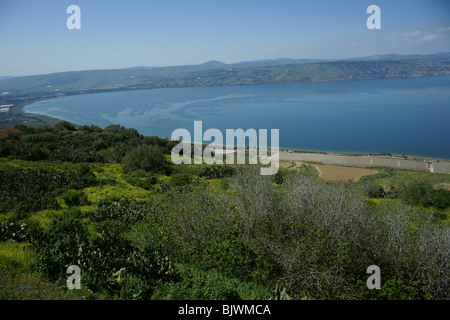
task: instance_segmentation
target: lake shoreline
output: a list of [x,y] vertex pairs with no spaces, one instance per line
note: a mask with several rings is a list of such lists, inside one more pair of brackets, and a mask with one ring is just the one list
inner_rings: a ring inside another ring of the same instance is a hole
[[[390,153],[357,153],[347,152],[329,151],[307,150],[284,147],[280,147],[280,161],[305,161],[305,157],[301,157],[301,155],[323,155],[327,156],[348,157],[354,158],[354,159],[371,157],[384,159],[409,161],[413,161],[431,164],[438,163],[450,166],[450,159],[437,158],[413,155],[401,155]],[[40,99],[28,102],[20,106],[20,110],[14,110],[17,112],[38,117],[44,121],[51,119],[50,123],[53,125],[57,122],[67,121],[74,124],[77,127],[82,125],[70,121],[52,116],[33,113],[25,111],[25,107],[39,101],[43,101]],[[356,166],[367,166],[362,162],[358,165],[356,160]],[[380,167],[392,167],[388,165],[380,165]],[[331,164],[340,164],[335,162],[327,162]],[[288,157],[287,154],[295,156]],[[294,155],[300,155],[297,157]],[[314,159],[309,161],[315,161]]]
[[306,150],[297,149],[293,148],[287,148],[281,147],[278,149],[282,152],[292,153],[307,154],[315,154],[332,155],[341,156],[364,157],[368,157],[366,156],[375,157],[379,157],[392,159],[405,160],[427,161],[431,162],[432,161],[450,163],[450,159],[439,158],[422,156],[412,155],[403,155],[391,153],[366,153],[350,152],[328,151]]
[[[442,148],[446,140],[442,133],[446,130],[443,126],[445,114],[440,115],[439,129],[434,132],[434,136],[427,131],[423,131],[418,135],[419,130],[414,130],[411,135],[403,135],[401,131],[397,130],[397,122],[392,122],[401,116],[403,120],[404,98],[416,95],[416,88],[434,88],[443,84],[448,85],[440,80],[417,85],[417,80],[410,79],[397,86],[397,82],[384,85],[375,88],[367,83],[362,87],[352,90],[359,94],[360,99],[355,101],[353,92],[351,100],[345,98],[350,92],[347,88],[337,84],[310,88],[309,86],[297,88],[276,85],[272,91],[275,92],[274,101],[304,104],[301,115],[290,113],[288,118],[281,118],[276,114],[267,121],[261,124],[250,121],[232,123],[227,118],[226,126],[221,127],[217,120],[222,113],[218,112],[215,118],[206,112],[204,120],[208,127],[226,130],[223,128],[243,128],[247,127],[258,128],[279,127],[285,131],[285,138],[281,145],[280,149],[285,159],[312,159],[311,161],[323,161],[328,160],[332,163],[341,162],[345,165],[354,163],[365,165],[394,166],[393,161],[397,161],[397,166],[414,162],[431,164],[436,163],[450,163],[450,158],[446,148]],[[172,99],[172,95],[168,98],[165,93],[155,98],[157,104],[159,99],[165,103],[155,108],[156,112],[149,108],[149,114],[142,112],[146,108],[138,104],[139,108],[135,110],[128,106],[133,104],[129,96],[121,96],[121,106],[108,118],[95,122],[92,117],[83,118],[83,111],[91,112],[93,106],[100,102],[99,111],[104,100],[92,100],[88,109],[84,110],[82,100],[76,100],[74,111],[79,113],[47,115],[45,108],[32,113],[27,110],[29,106],[41,101],[49,101],[67,97],[42,97],[28,100],[19,107],[16,104],[16,111],[34,117],[53,126],[55,122],[66,121],[73,123],[78,127],[85,124],[93,124],[102,127],[112,124],[120,124],[127,128],[133,128],[137,130],[144,136],[170,137],[170,129],[161,130],[161,125],[155,119],[169,117],[172,113],[182,117],[196,119],[207,106],[210,113],[211,101],[219,101],[236,98],[227,90],[209,94],[203,96],[196,91],[190,94],[182,92],[183,99]],[[236,106],[247,106],[246,112],[243,112],[242,117],[252,120],[255,113],[262,114],[271,110],[269,106],[264,105],[265,100],[252,100],[260,96],[265,97],[270,87],[261,92],[251,93],[249,100],[226,102],[230,107],[228,118],[233,114],[233,107],[235,112],[241,112],[242,107],[236,110]],[[376,90],[389,90],[393,86],[401,93],[394,93],[392,100],[380,100],[381,108],[373,100],[380,94]],[[434,118],[426,118],[431,112],[423,110],[419,104],[417,108],[406,106],[417,116],[409,120],[437,121]],[[342,137],[334,144],[333,136],[323,134],[329,127],[342,120],[343,124],[334,129]],[[308,113],[314,105],[319,88],[320,94],[320,114]],[[383,124],[387,124],[388,128],[377,126],[363,126],[359,120],[369,118],[369,125],[377,120]],[[195,106],[193,114],[198,113],[195,117],[187,112],[191,109],[184,110],[180,115],[180,105]],[[312,118],[320,116],[318,126],[311,126],[304,119]],[[248,90],[244,90],[240,87],[232,90],[234,95],[246,95]],[[397,139],[396,144],[386,144],[377,142],[391,137]],[[361,110],[369,110],[369,115],[364,114],[364,118],[354,116]],[[335,105],[345,108],[345,116],[333,109]],[[401,146],[409,139],[416,142],[405,149]],[[361,140],[360,135],[365,141],[352,145],[352,139]],[[434,143],[434,150],[426,147],[430,142]],[[180,123],[180,127],[189,128],[190,124]],[[297,138],[296,130],[299,126],[302,130]],[[174,107],[164,115],[161,110],[169,109]],[[169,129],[179,124],[169,123]],[[291,112],[288,104],[282,107]],[[319,139],[328,142],[321,145]],[[391,135],[388,129],[395,129]],[[298,91],[303,94],[298,98]],[[140,102],[143,98],[150,99],[146,96],[142,96]],[[423,139],[428,134],[429,140]],[[363,85],[360,80],[356,84]],[[341,94],[336,97],[335,92]],[[325,126],[323,120],[328,121]],[[400,151],[395,152],[397,146]],[[363,108],[356,109],[357,105]],[[373,91],[378,95],[373,96]],[[384,159],[381,163],[378,159]],[[157,90],[158,94],[163,91]],[[155,92],[154,90],[143,90]]]
[[300,150],[280,148],[279,161],[297,162],[314,162],[334,165],[354,167],[379,168],[390,168],[422,171],[434,173],[450,174],[450,161],[443,159],[437,159],[413,156],[411,157],[401,155],[371,154],[363,154],[341,153],[334,152],[330,153],[324,152],[312,152]]

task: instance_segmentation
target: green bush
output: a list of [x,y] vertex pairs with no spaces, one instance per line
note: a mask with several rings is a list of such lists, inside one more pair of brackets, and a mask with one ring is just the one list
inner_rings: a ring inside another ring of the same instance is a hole
[[[158,251],[150,247],[138,248],[134,247],[131,242],[123,237],[123,233],[127,230],[127,226],[115,220],[107,220],[95,225],[95,230],[91,230],[86,222],[82,222],[80,213],[75,211],[65,213],[62,217],[55,219],[48,229],[41,231],[41,234],[33,239],[32,243],[36,249],[35,263],[38,270],[53,281],[67,279],[66,268],[70,265],[78,265],[82,273],[82,285],[99,292],[103,292],[111,296],[119,296],[123,295],[128,298],[140,292],[141,297],[148,297],[153,290],[155,281],[169,281],[175,279],[176,275],[169,259]],[[131,293],[133,283],[145,283],[145,293],[142,288]],[[120,269],[126,276],[127,281],[117,281],[117,276]]]
[[127,174],[126,178],[125,178],[127,182],[133,185],[147,190],[151,190],[157,182],[158,180],[158,174],[156,174],[152,172],[145,172],[144,170],[140,169]]
[[78,170],[63,171],[54,169],[34,169],[0,170],[0,180],[3,184],[0,190],[0,213],[12,210],[17,207],[17,210],[22,213],[26,213],[50,209],[59,209],[60,207],[55,198],[65,189],[79,189],[96,184],[96,179],[92,172],[86,171],[86,167],[82,167]]
[[75,131],[75,126],[67,122],[62,122],[53,127],[47,125],[35,127],[30,127],[23,125],[16,125],[15,128],[6,128],[0,132],[0,155],[5,156],[14,156],[21,159],[38,161],[43,160],[54,160],[74,162],[97,162],[120,163],[125,155],[131,150],[139,145],[146,144],[151,144],[159,147],[164,153],[168,153],[175,143],[168,139],[164,139],[155,137],[143,137],[134,129],[127,129],[118,125],[112,125],[102,129],[97,126],[81,126],[79,131]]
[[401,186],[398,192],[398,197],[408,204],[416,205],[417,204],[424,204],[429,203],[430,199],[430,194],[433,189],[433,187],[431,183],[427,181],[421,180],[410,182]]
[[163,152],[159,146],[151,145],[140,145],[127,153],[122,161],[122,165],[125,172],[128,172],[141,169],[141,170],[158,172],[167,170],[169,164],[166,159]]
[[122,222],[127,226],[131,226],[139,221],[147,214],[151,207],[151,203],[141,202],[126,200],[118,201],[106,200],[102,200],[99,204],[97,209],[93,211],[88,213],[88,217],[95,222],[100,222],[108,220],[114,220]]
[[384,198],[386,195],[386,193],[384,189],[381,185],[379,185],[372,181],[370,181],[370,182],[366,184],[366,192],[368,197],[373,198]]
[[84,194],[82,190],[67,190],[62,196],[62,198],[67,206],[71,207],[76,206],[86,205],[90,204],[89,200],[88,200],[86,195]]
[[218,179],[232,176],[233,175],[235,171],[234,167],[227,165],[208,165],[203,168],[201,172],[201,176],[203,176],[209,179]]
[[183,186],[191,184],[195,179],[195,176],[189,175],[191,174],[181,173],[177,173],[179,174],[174,174],[170,176],[168,183],[169,186]]
[[28,243],[21,243],[9,240],[10,241],[0,242],[0,268],[1,268],[10,274],[16,274],[25,272],[29,272],[32,270],[33,252]]
[[37,273],[21,273],[12,275],[3,271],[0,266],[0,300],[81,300],[88,299],[92,296],[92,292],[88,288],[83,288],[80,290],[69,290],[54,282],[50,282]]
[[18,241],[23,242],[28,240],[29,238],[28,232],[26,224],[22,222],[22,223],[16,221],[6,220],[6,221],[0,224],[0,241],[8,241],[6,240]]
[[406,285],[399,279],[389,279],[383,283],[380,289],[368,289],[365,281],[359,280],[356,286],[360,292],[360,296],[364,299],[371,300],[409,300],[416,299],[415,291],[413,288]]
[[60,131],[65,131],[63,130],[71,131],[71,132],[76,130],[75,126],[71,123],[66,121],[63,121],[55,125],[55,128]]
[[179,272],[181,277],[181,281],[172,282],[162,285],[157,288],[151,299],[166,300],[236,300],[240,299],[238,288],[239,280],[226,278],[215,270],[204,271],[196,267],[178,266]]
[[450,207],[450,191],[445,189],[433,189],[431,192],[430,196],[431,200],[429,204],[429,205],[434,206],[440,210],[444,210]]
[[247,246],[241,237],[238,229],[230,231],[224,238],[215,238],[203,244],[202,257],[198,257],[202,260],[202,264],[219,270],[226,275],[236,277],[245,280],[267,280],[271,272],[271,268],[269,264],[269,259],[264,254],[263,250],[256,251]]
[[434,188],[431,182],[424,180],[417,180],[403,185],[398,192],[398,197],[405,202],[409,204],[414,205],[433,206],[439,209],[444,210],[450,207],[450,191],[445,189],[434,189]]

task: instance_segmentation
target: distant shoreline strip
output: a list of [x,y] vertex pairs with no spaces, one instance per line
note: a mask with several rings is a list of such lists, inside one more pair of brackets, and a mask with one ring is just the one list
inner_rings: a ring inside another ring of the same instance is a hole
[[411,170],[427,171],[433,173],[439,173],[450,174],[450,162],[440,162],[436,159],[420,159],[416,158],[412,159],[406,159],[398,157],[370,156],[372,155],[344,155],[325,153],[296,152],[296,150],[282,149],[290,151],[280,151],[279,160],[282,161],[313,161],[338,165],[351,166],[374,167],[384,167]]

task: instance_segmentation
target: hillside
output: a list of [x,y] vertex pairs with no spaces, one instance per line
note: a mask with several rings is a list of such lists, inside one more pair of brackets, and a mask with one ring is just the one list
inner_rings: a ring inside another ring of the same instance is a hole
[[[262,176],[256,165],[175,165],[169,161],[174,141],[140,135],[136,130],[114,125],[102,129],[96,126],[75,127],[66,121],[55,126],[30,127],[22,125],[0,130],[0,281],[0,299],[63,299],[188,300],[359,299],[449,299],[449,244],[450,191],[435,186],[449,183],[450,176],[385,168],[380,168],[355,182],[328,182],[316,172],[317,162],[282,169],[274,176]],[[368,277],[366,269],[375,264],[382,270],[382,288],[370,291],[366,285]],[[80,290],[67,290],[67,267],[73,265],[81,268]]]
[[35,94],[74,94],[104,91],[181,87],[214,86],[317,81],[333,81],[358,79],[396,78],[419,76],[450,75],[450,54],[438,54],[424,56],[405,56],[391,55],[332,61],[297,60],[289,59],[265,60],[232,64],[226,64],[216,61],[211,61],[195,66],[183,66],[148,68],[143,67],[111,70],[97,70],[66,72],[22,77],[0,80],[1,91],[6,91],[15,96]]

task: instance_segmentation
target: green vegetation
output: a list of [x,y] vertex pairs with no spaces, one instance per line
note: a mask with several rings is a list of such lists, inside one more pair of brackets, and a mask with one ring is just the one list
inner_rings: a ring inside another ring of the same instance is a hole
[[[0,177],[3,185],[0,191],[0,299],[329,299],[449,299],[449,210],[450,191],[434,187],[449,180],[449,176],[402,170],[377,168],[380,173],[362,178],[357,182],[328,182],[320,179],[312,166],[304,165],[297,170],[281,169],[275,176],[260,176],[258,167],[247,165],[174,165],[170,163],[170,151],[176,142],[156,137],[144,137],[135,130],[112,125],[104,129],[93,126],[76,127],[64,122],[56,126],[31,127],[20,125],[0,131]],[[367,268],[370,264],[380,266],[382,287],[379,291],[366,288]],[[66,268],[77,264],[81,270],[81,289],[68,290]]]
[[156,145],[140,145],[126,154],[122,162],[124,171],[129,172],[139,170],[157,172],[163,171],[167,170],[169,164],[164,155],[163,151],[160,146]]
[[236,85],[314,81],[332,81],[356,79],[398,78],[416,76],[445,75],[449,70],[449,55],[444,53],[424,56],[401,56],[397,58],[377,58],[353,59],[334,61],[297,61],[293,60],[279,61],[269,61],[265,63],[245,63],[231,64],[165,67],[157,68],[135,68],[111,70],[96,70],[59,73],[22,77],[0,80],[0,85],[3,89],[18,97],[30,95],[50,95],[55,97],[67,94],[91,93],[105,91],[161,88]]
[[448,221],[450,217],[450,190],[438,187],[441,184],[450,184],[450,175],[444,174],[438,174],[423,172],[419,172],[404,170],[396,170],[389,168],[376,168],[380,172],[376,175],[363,177],[360,182],[366,189],[367,194],[372,198],[377,199],[398,199],[407,204],[414,206],[418,206],[432,212],[435,216]]

